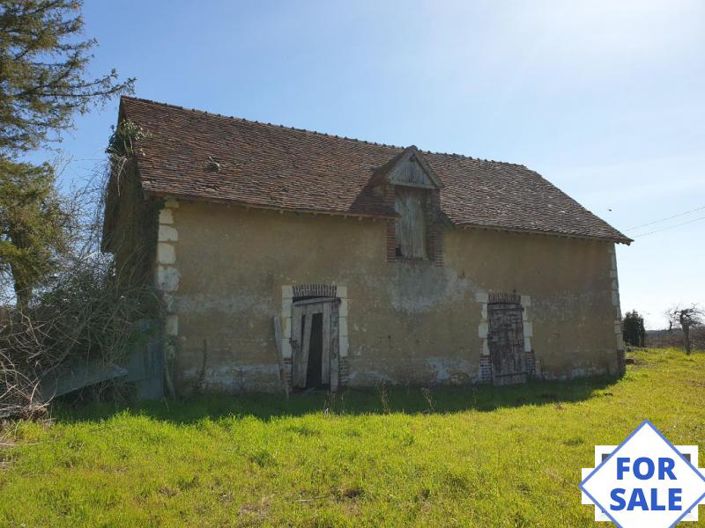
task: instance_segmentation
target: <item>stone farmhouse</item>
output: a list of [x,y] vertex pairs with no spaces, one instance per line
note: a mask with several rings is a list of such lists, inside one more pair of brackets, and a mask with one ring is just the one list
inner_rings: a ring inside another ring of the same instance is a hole
[[615,244],[632,242],[536,173],[522,165],[392,146],[218,115],[130,97],[122,97],[118,124],[130,130],[131,158],[122,171],[114,171],[108,186],[103,248],[115,254],[121,276],[155,285],[163,302],[163,336],[166,379],[178,394],[187,394],[197,388],[223,392],[328,389],[393,384],[523,383],[530,379],[562,379],[624,372],[624,364]]

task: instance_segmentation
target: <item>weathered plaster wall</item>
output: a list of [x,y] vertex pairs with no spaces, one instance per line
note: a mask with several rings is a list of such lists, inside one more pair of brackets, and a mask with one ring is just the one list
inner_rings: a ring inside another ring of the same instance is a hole
[[347,293],[350,386],[382,382],[427,384],[440,382],[457,383],[479,380],[482,349],[483,294],[491,291],[514,292],[529,298],[530,340],[543,377],[558,378],[617,371],[615,319],[619,307],[612,302],[616,277],[611,243],[480,230],[445,230],[443,264],[386,262],[386,226],[384,222],[318,215],[301,215],[211,204],[182,202],[165,217],[178,236],[174,255],[165,249],[161,254],[178,275],[178,286],[170,291],[171,313],[178,318],[175,378],[180,392],[188,392],[200,378],[207,388],[227,390],[280,390],[279,367],[272,317],[282,312],[282,285],[313,283],[345,285]]
[[103,244],[104,249],[114,254],[119,276],[122,280],[132,285],[148,284],[151,282],[157,234],[157,225],[158,203],[145,199],[133,161],[129,161],[120,176],[113,174],[109,183],[106,204],[106,213]]

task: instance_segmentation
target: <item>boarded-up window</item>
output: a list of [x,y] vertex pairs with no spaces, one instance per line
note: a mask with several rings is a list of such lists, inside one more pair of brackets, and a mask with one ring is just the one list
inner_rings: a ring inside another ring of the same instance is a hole
[[397,187],[396,192],[395,210],[399,215],[396,224],[397,255],[402,257],[423,259],[427,258],[426,243],[426,213],[425,209],[426,195],[424,190]]

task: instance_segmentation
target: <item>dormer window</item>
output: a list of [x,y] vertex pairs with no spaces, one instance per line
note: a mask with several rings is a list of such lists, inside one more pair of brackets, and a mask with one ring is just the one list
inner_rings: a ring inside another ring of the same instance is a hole
[[440,190],[442,186],[440,181],[417,148],[413,146],[407,148],[375,172],[373,183],[384,194],[387,205],[394,208],[397,217],[388,223],[387,239],[388,249],[387,256],[389,261],[414,260],[430,260],[437,264],[442,264],[441,228],[437,220],[440,214]]

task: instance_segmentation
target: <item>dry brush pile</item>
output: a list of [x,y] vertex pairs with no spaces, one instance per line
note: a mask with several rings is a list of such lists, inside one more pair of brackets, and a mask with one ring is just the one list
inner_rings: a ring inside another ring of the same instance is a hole
[[12,416],[33,417],[45,413],[52,396],[51,392],[43,389],[41,381],[88,360],[109,365],[119,364],[124,361],[135,338],[135,322],[156,316],[159,305],[151,288],[120,280],[113,257],[100,252],[102,215],[108,170],[100,170],[100,176],[65,200],[65,208],[72,221],[65,226],[70,250],[65,254],[57,256],[57,268],[36,290],[28,306],[19,308],[13,301],[11,285],[7,279],[0,286],[4,298],[0,298],[0,418]]
[[127,288],[116,283],[112,262],[104,257],[97,258],[65,273],[53,288],[44,293],[31,307],[24,311],[6,311],[0,324],[0,416],[17,415],[28,417],[43,413],[51,398],[51,394],[41,390],[39,381],[60,374],[62,370],[93,360],[109,365],[124,362],[134,339],[134,322],[146,318],[151,313],[150,292],[137,287]]

